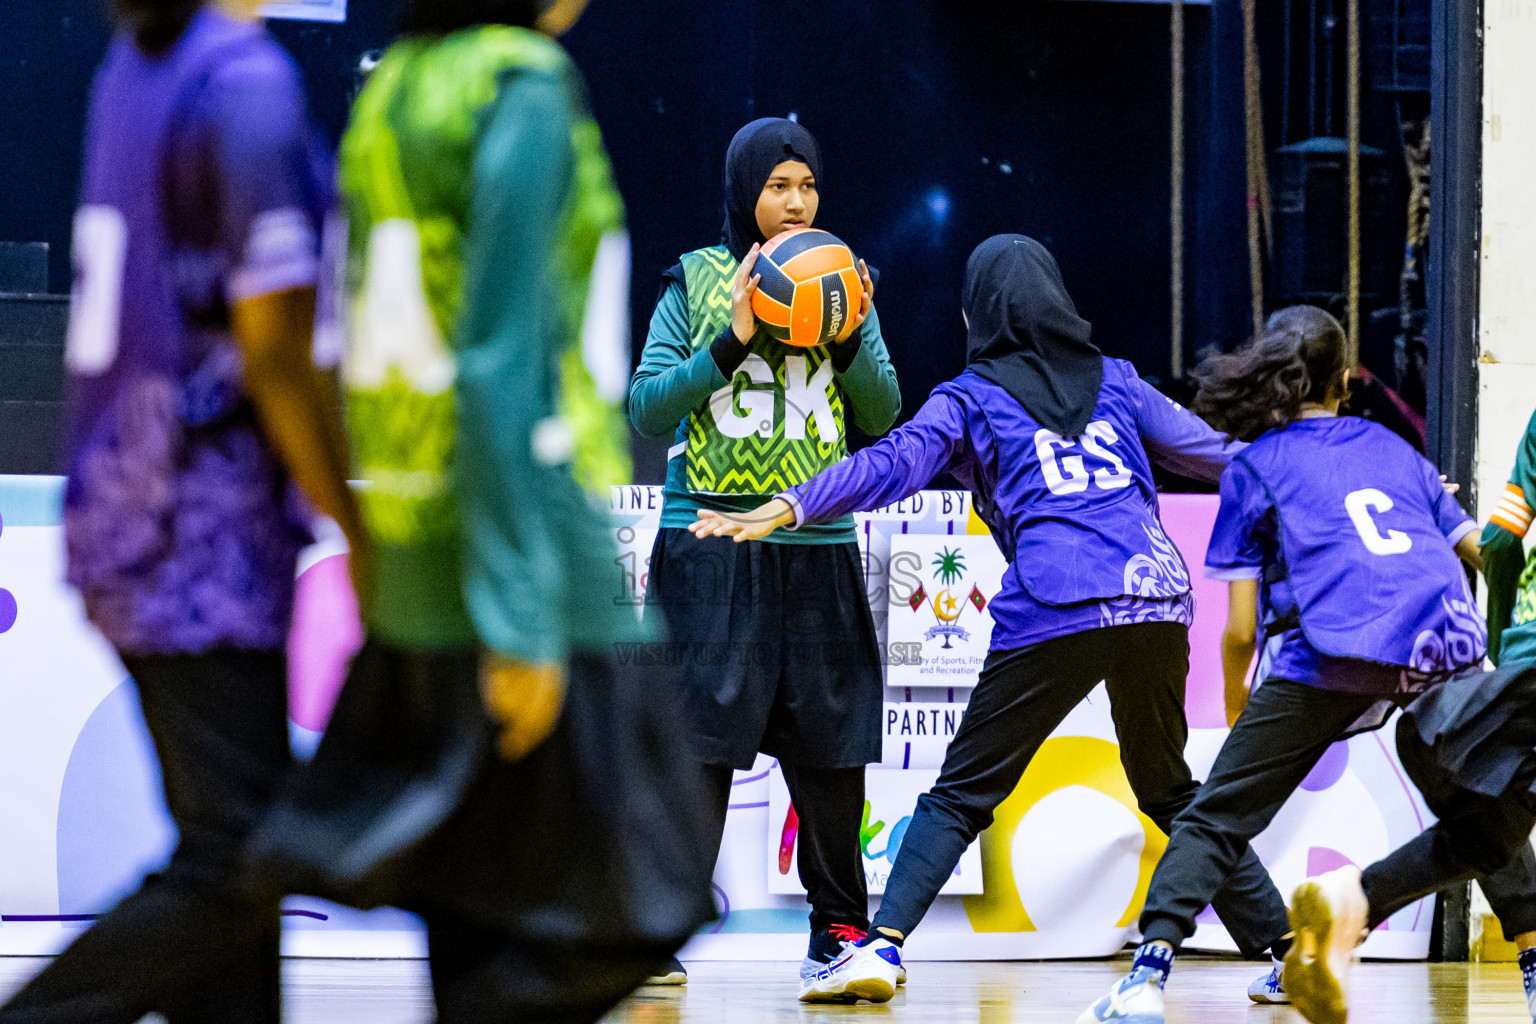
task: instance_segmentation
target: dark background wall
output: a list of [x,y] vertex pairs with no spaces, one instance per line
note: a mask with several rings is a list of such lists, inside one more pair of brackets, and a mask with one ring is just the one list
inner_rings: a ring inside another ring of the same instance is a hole
[[[795,114],[822,142],[826,170],[818,225],[839,234],[883,273],[877,301],[909,417],[934,386],[964,365],[958,299],[963,263],[974,244],[1000,230],[1031,233],[1056,252],[1070,291],[1106,353],[1130,359],[1145,376],[1162,380],[1169,370],[1169,30],[1166,4],[961,0],[595,0],[566,43],[585,72],[629,210],[635,260],[635,345],[638,352],[660,277],[681,253],[719,239],[722,153],[735,129],[752,117]],[[12,0],[0,14],[0,241],[49,242],[51,291],[68,291],[68,236],[78,177],[79,145],[90,78],[109,37],[101,0]],[[1248,333],[1239,0],[1188,7],[1186,354],[1213,343],[1229,349]],[[389,42],[391,0],[353,0],[344,26],[274,21],[272,31],[296,57],[305,74],[317,124],[334,141],[344,126],[358,55]],[[660,479],[662,444],[639,451],[641,479]],[[1266,66],[1266,107],[1280,108],[1279,74]],[[1268,122],[1271,146],[1283,143],[1278,115]],[[1279,44],[1267,46],[1267,66],[1283,60]]]
[[[796,0],[596,0],[566,42],[586,74],[629,210],[635,249],[636,346],[641,342],[661,274],[681,253],[719,239],[723,150],[737,127],[755,116],[794,114],[820,138],[827,164],[819,225],[839,234],[884,274],[877,301],[910,416],[932,387],[963,366],[958,297],[963,262],[974,244],[995,231],[1021,231],[1038,237],[1057,253],[1070,289],[1106,351],[1132,360],[1144,374],[1166,374],[1168,363],[1168,8],[1153,4]],[[0,240],[49,241],[51,289],[68,290],[68,227],[78,180],[78,150],[90,77],[108,39],[100,0],[18,0],[0,18],[0,182]],[[316,120],[333,139],[341,133],[358,54],[389,41],[392,4],[353,0],[345,26],[275,22],[271,28],[304,67]],[[1207,7],[1191,7],[1192,94],[1199,96]],[[1202,102],[1190,103],[1191,138],[1200,138]],[[645,452],[641,471],[660,475],[654,452]]]

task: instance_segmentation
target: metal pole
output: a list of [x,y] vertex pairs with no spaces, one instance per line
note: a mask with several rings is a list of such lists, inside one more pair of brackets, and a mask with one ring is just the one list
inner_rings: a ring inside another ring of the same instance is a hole
[[1256,31],[1256,0],[1242,0],[1244,27],[1244,79],[1247,185],[1247,216],[1252,327],[1252,338],[1256,341],[1262,335],[1264,298],[1261,231],[1262,181],[1264,153]]
[[1348,218],[1347,340],[1349,349],[1349,366],[1358,364],[1360,345],[1360,271],[1361,267],[1360,234],[1360,47],[1359,0],[1347,0],[1347,84]]
[[[1483,3],[1478,0],[1431,0],[1431,158],[1428,257],[1425,282],[1428,302],[1427,445],[1429,456],[1451,479],[1464,484],[1457,497],[1465,508],[1475,509],[1474,456],[1477,424],[1480,203],[1483,68],[1481,38]],[[1462,931],[1459,944],[1464,956],[1466,936]]]
[[1171,0],[1171,148],[1170,187],[1171,268],[1170,279],[1171,305],[1170,340],[1171,378],[1176,381],[1183,376],[1184,222],[1184,0]]

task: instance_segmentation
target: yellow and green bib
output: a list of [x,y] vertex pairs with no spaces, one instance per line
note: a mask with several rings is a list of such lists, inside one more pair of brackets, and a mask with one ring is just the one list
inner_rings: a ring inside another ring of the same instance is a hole
[[[844,404],[827,347],[805,349],[784,345],[759,329],[747,347],[748,354],[731,381],[690,413],[685,457],[687,487],[697,494],[772,495],[806,481],[847,456]],[[707,348],[731,321],[731,290],[739,265],[726,247],[720,246],[694,251],[681,257],[690,311],[690,341],[695,352]]]
[[[348,303],[352,338],[345,372],[355,468],[368,485],[360,499],[369,528],[384,544],[409,545],[450,541],[458,534],[451,475],[455,440],[456,329],[464,293],[463,247],[468,226],[472,173],[483,116],[498,94],[504,73],[519,68],[558,74],[570,92],[574,118],[571,139],[576,161],[573,191],[561,216],[550,274],[562,315],[556,413],[572,438],[572,473],[589,495],[606,503],[608,487],[630,479],[627,427],[619,404],[602,396],[583,356],[582,336],[593,269],[603,242],[624,232],[624,208],[579,76],[562,48],[536,32],[505,26],[483,26],[439,38],[409,37],[391,46],[359,98],[340,155],[340,181],[349,205]],[[414,192],[407,187],[400,140],[419,140],[433,155],[430,168],[417,170]]]

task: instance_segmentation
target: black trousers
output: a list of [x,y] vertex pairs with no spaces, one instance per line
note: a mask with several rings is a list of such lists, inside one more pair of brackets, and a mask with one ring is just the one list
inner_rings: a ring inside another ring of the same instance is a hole
[[280,652],[221,651],[199,656],[127,658],[162,769],[166,799],[181,839],[166,868],[106,915],[0,1009],[3,1024],[130,1024],[155,1011],[172,1024],[276,1024],[280,1019],[280,915],[277,900],[255,900],[235,885],[241,847],[247,833],[270,803],[289,761],[285,656]]
[[[836,924],[847,924],[862,930],[868,929],[868,898],[859,836],[865,803],[865,771],[862,767],[839,769],[809,768],[779,761],[799,821],[797,863],[799,876],[811,906],[810,925],[813,934]],[[715,815],[713,836],[717,852],[730,799],[733,770],[723,766],[706,766],[711,808]]]
[[1371,928],[1417,899],[1450,886],[1477,879],[1502,926],[1506,940],[1536,930],[1536,859],[1530,840],[1536,817],[1529,790],[1536,775],[1536,764],[1528,764],[1502,797],[1495,798],[1457,786],[1435,759],[1433,751],[1411,730],[1399,729],[1398,749],[1405,768],[1438,819],[1437,823],[1362,872],[1362,884],[1368,898]]
[[1223,745],[1208,776],[1192,803],[1175,820],[1169,844],[1153,876],[1140,925],[1146,940],[1163,940],[1178,948],[1196,929],[1195,919],[1232,874],[1253,838],[1263,831],[1331,744],[1347,736],[1358,719],[1381,701],[1380,697],[1324,690],[1291,680],[1271,679],[1258,688]]
[[[909,933],[920,921],[969,844],[992,822],[994,808],[1013,792],[1035,753],[1070,711],[1102,680],[1108,689],[1123,765],[1142,812],[1166,832],[1200,790],[1182,756],[1188,732],[1183,705],[1188,664],[1188,628],[1176,623],[1140,623],[1089,630],[989,656],[933,790],[921,797],[891,872],[874,925]],[[1289,929],[1285,904],[1255,854],[1243,844],[1230,875],[1212,894],[1218,912],[1245,955],[1255,956]]]
[[669,945],[646,949],[620,942],[608,949],[588,943],[567,947],[546,942],[526,942],[509,937],[505,930],[488,928],[445,914],[425,914],[437,1024],[594,1024],[667,962],[673,948]]

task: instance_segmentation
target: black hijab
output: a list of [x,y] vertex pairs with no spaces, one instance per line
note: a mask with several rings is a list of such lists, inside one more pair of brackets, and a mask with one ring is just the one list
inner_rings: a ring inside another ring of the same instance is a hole
[[961,303],[968,321],[967,368],[1004,388],[1041,425],[1066,438],[1082,434],[1092,416],[1103,375],[1102,354],[1090,341],[1091,325],[1080,317],[1064,287],[1056,261],[1040,242],[1017,234],[992,236],[976,248],[967,262]]
[[820,186],[822,177],[819,147],[811,133],[797,122],[776,118],[763,118],[749,123],[737,132],[728,148],[725,164],[725,217],[722,240],[738,261],[744,259],[753,244],[763,244],[766,240],[756,222],[755,207],[774,166],[790,160],[806,163]]

